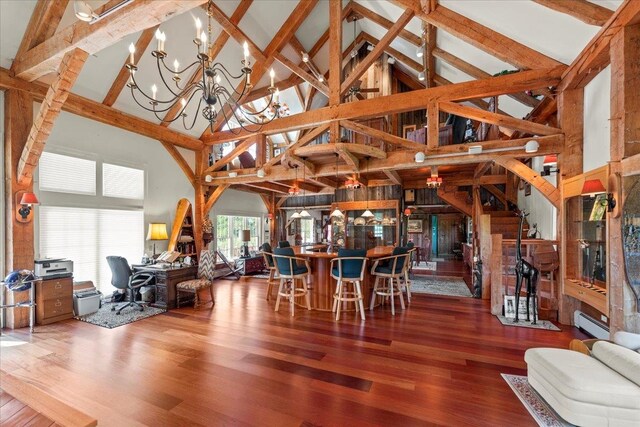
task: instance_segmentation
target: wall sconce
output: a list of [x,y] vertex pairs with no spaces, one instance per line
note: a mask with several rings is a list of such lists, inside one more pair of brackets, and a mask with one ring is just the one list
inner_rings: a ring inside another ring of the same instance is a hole
[[39,201],[33,192],[18,191],[16,194],[16,202],[18,206],[16,213],[16,219],[18,222],[25,223],[30,222],[32,218],[32,205],[39,205]]
[[613,193],[608,193],[599,179],[593,179],[591,180],[585,180],[582,190],[581,195],[586,196],[595,197],[596,195],[606,193],[606,204],[608,212],[612,212],[616,205],[616,201],[614,197]]
[[543,165],[543,169],[540,174],[542,176],[550,176],[551,173],[558,173],[560,172],[558,168],[557,167],[557,155],[553,154],[555,155],[548,155],[544,157]]

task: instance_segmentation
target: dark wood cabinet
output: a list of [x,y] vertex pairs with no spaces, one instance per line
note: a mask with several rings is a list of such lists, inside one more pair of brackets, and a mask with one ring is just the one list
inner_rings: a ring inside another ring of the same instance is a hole
[[69,319],[73,317],[73,280],[70,276],[66,278],[61,278],[44,280],[36,282],[36,324],[40,325],[44,325],[63,320]]
[[197,274],[197,267],[192,266],[182,267],[156,268],[148,266],[134,266],[134,272],[143,272],[155,275],[156,290],[155,301],[151,306],[166,309],[172,309],[176,308],[176,286],[178,283],[196,278]]
[[264,261],[264,257],[261,255],[253,257],[245,258],[240,258],[235,261],[236,268],[239,269],[240,274],[245,275],[253,273],[258,273],[264,271],[266,268]]

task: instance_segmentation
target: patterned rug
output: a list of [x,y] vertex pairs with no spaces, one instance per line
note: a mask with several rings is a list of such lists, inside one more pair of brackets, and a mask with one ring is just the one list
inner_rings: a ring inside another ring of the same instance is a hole
[[467,286],[462,278],[441,276],[415,276],[411,282],[411,293],[417,293],[449,296],[462,297],[473,297]]
[[499,321],[505,326],[523,327],[525,328],[540,329],[560,332],[561,330],[551,322],[546,320],[538,320],[536,325],[532,325],[530,321],[519,319],[518,323],[514,323],[512,319],[508,319],[500,315],[496,315]]
[[116,315],[116,311],[112,311],[111,308],[114,304],[119,305],[123,303],[109,303],[103,302],[102,307],[96,312],[88,315],[75,317],[76,319],[99,326],[111,329],[130,323],[160,314],[166,312],[166,310],[158,308],[147,306],[141,311],[134,307],[130,307],[123,309],[120,315]]
[[269,278],[269,274],[253,274],[248,276],[246,276],[252,278],[267,279]]
[[560,417],[529,384],[526,376],[522,376],[506,374],[501,375],[540,427],[568,427],[573,425],[567,422]]
[[427,261],[423,262],[416,262],[415,266],[413,267],[416,269],[432,271],[436,271],[437,267],[437,263],[433,261]]

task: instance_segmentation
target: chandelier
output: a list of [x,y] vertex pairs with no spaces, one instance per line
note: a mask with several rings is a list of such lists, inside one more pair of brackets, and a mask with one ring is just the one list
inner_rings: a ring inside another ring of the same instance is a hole
[[359,189],[360,188],[362,184],[355,178],[352,179],[350,178],[346,180],[344,186],[349,190]]
[[427,178],[426,184],[428,188],[439,188],[441,185],[443,181],[441,177],[435,176],[436,177],[431,177]]
[[[169,124],[181,118],[185,129],[190,130],[194,126],[199,112],[209,123],[209,127],[212,132],[220,114],[228,125],[230,131],[237,134],[243,129],[249,132],[257,132],[266,124],[287,113],[288,107],[280,105],[279,92],[274,83],[275,74],[272,68],[270,74],[271,82],[268,88],[268,102],[264,108],[255,110],[245,108],[240,104],[244,98],[252,89],[251,78],[252,71],[247,41],[243,45],[244,60],[240,61],[242,66],[238,75],[234,75],[221,62],[214,62],[212,55],[212,31],[213,0],[209,0],[207,5],[208,27],[206,33],[199,18],[195,20],[196,36],[193,40],[197,51],[197,59],[181,70],[179,61],[175,58],[170,69],[166,62],[168,54],[165,50],[166,34],[158,29],[155,34],[157,41],[157,48],[151,54],[156,58],[158,73],[162,84],[169,94],[165,100],[158,97],[158,88],[155,83],[150,87],[151,93],[142,89],[136,80],[135,75],[138,69],[134,60],[135,47],[132,43],[129,47],[130,58],[127,66],[130,76],[128,84],[134,101],[142,108],[153,113],[160,122]],[[199,79],[183,78],[188,71],[195,72]],[[174,117],[168,116],[160,117],[170,111],[179,111]],[[238,123],[239,127],[231,127],[230,119]],[[228,112],[224,105],[230,107]],[[188,120],[190,114],[194,117]]]

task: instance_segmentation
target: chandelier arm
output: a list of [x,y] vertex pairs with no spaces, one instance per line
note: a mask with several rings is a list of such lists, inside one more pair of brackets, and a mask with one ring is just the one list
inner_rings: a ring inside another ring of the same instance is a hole
[[165,86],[171,93],[175,98],[179,98],[181,95],[174,92],[170,85],[168,84],[167,83],[163,74],[160,66],[161,60],[160,58],[157,58],[157,64],[158,72],[160,76],[161,80]]
[[[201,96],[196,110],[196,114],[193,114],[193,119],[190,126],[187,125],[186,120],[187,115],[182,113],[179,117],[181,116],[183,121],[183,127],[187,130],[191,130],[194,126],[197,120],[198,115],[197,113],[200,109],[200,107],[203,101],[202,97]],[[191,100],[191,98],[190,97],[190,101],[185,105],[185,110],[187,104],[188,106]],[[195,91],[193,95],[192,93],[192,98],[195,94]]]
[[[130,87],[135,100],[135,93],[134,89],[135,89],[148,100],[152,103],[161,104],[170,104],[168,108],[163,110],[151,109],[147,108],[143,106],[148,111],[152,111],[165,112],[169,110],[179,96],[171,100],[167,101],[162,101],[155,99],[147,94],[141,88],[137,83],[134,76],[132,74],[132,79],[133,85]],[[138,105],[142,106],[137,100]]]
[[215,62],[210,68],[214,71],[218,71],[218,70],[222,71],[223,74],[226,74],[226,77],[236,80],[238,80],[244,77],[245,82],[246,80],[246,73],[243,71],[241,71],[240,75],[236,76],[229,72],[227,68],[221,63],[219,62]]
[[[168,120],[165,118],[161,118],[160,121],[164,123],[168,123],[169,124],[174,122],[180,118],[186,116],[185,112],[188,106],[197,92],[195,89],[194,91],[192,91],[188,99],[185,103],[184,107],[181,107],[181,110],[175,116],[173,119]],[[172,109],[175,104],[180,101],[177,101],[169,107],[166,111]],[[197,114],[193,115],[197,117]],[[199,106],[198,108],[197,112],[199,110]],[[190,129],[192,128],[187,128]]]
[[183,69],[184,70],[176,71],[173,69],[169,68],[166,64],[164,58],[157,57],[157,61],[162,63],[162,64],[167,71],[174,75],[180,75],[184,73],[193,67],[193,66],[197,64],[201,64],[201,61],[199,60],[193,62]]

